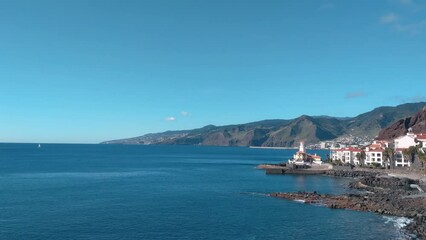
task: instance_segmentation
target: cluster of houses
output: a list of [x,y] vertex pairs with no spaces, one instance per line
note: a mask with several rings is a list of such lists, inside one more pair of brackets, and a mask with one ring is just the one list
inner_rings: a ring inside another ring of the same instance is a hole
[[410,128],[406,135],[397,138],[392,141],[375,140],[373,143],[362,148],[349,147],[337,149],[332,150],[331,157],[332,161],[340,161],[343,163],[348,163],[358,165],[361,163],[361,156],[365,153],[364,161],[363,161],[365,165],[380,165],[385,166],[385,162],[387,161],[384,156],[384,152],[386,148],[394,148],[394,158],[395,166],[400,167],[405,167],[410,166],[411,162],[403,154],[405,150],[413,146],[419,145],[423,147],[421,151],[426,152],[426,133],[415,134]]

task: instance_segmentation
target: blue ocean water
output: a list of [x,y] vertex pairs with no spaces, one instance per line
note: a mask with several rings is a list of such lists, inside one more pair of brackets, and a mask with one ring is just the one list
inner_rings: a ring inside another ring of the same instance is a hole
[[0,239],[317,239],[401,239],[401,234],[394,221],[376,214],[344,210],[336,210],[268,197],[263,194],[280,191],[316,191],[324,193],[345,193],[348,179],[321,176],[267,175],[262,171],[255,169],[256,165],[267,162],[280,162],[291,157],[294,151],[223,147],[179,146],[83,145],[45,144],[39,149],[36,144],[0,144]]

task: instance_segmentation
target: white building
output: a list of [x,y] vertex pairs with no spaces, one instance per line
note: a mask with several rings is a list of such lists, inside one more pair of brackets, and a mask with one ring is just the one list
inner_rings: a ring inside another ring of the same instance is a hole
[[[379,164],[385,167],[385,161],[388,160],[383,158],[383,153],[385,149],[391,147],[395,149],[395,166],[400,167],[405,167],[410,166],[410,161],[404,157],[403,152],[410,147],[422,144],[422,151],[426,154],[426,133],[414,134],[410,128],[406,135],[396,138],[393,142],[381,141],[373,141],[373,143],[363,148],[366,156],[365,163],[366,165]],[[334,161],[340,160],[344,163],[350,163],[358,165],[361,162],[356,158],[356,154],[362,151],[360,148],[349,147],[345,148],[333,149],[331,158]]]
[[425,133],[415,134],[413,132],[411,128],[410,128],[407,133],[406,135],[402,136],[399,137],[394,140],[395,146],[395,162],[396,166],[401,167],[403,167],[410,166],[410,160],[405,158],[403,152],[410,147],[415,146],[419,144],[422,144],[422,149],[425,153],[426,147],[426,135]]
[[373,144],[371,144],[365,148],[366,157],[365,162],[366,165],[379,164],[383,166],[384,166],[383,157],[383,153],[384,149],[388,146],[387,142],[381,141],[374,141]]
[[422,146],[422,149],[425,154],[426,152],[426,133],[421,133],[416,135],[416,139],[419,143],[420,144],[421,142]]
[[406,150],[403,148],[396,148],[395,151],[395,166],[400,167],[406,167],[410,166],[410,161],[404,157],[403,151]]
[[357,148],[349,147],[348,148],[344,148],[336,149],[332,151],[332,156],[331,156],[333,161],[337,161],[338,160],[342,161],[342,163],[349,163],[359,165],[359,160],[356,156],[356,154],[361,152],[362,150]]
[[416,140],[415,142],[416,136],[416,135],[409,129],[408,133],[404,136],[401,136],[397,138],[394,140],[395,148],[396,149],[407,149],[411,146],[413,146],[417,145]]
[[294,154],[292,159],[291,159],[287,162],[292,163],[298,165],[314,163],[315,164],[322,164],[321,157],[316,154],[313,155],[306,153],[306,151],[303,140],[300,142],[299,151]]

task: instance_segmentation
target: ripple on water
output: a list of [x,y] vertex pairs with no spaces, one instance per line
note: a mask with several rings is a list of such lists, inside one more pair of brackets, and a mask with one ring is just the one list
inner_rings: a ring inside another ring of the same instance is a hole
[[64,172],[42,173],[27,173],[9,174],[3,177],[26,178],[117,178],[136,177],[140,176],[159,175],[163,175],[168,174],[167,172],[157,171],[131,171],[129,172]]

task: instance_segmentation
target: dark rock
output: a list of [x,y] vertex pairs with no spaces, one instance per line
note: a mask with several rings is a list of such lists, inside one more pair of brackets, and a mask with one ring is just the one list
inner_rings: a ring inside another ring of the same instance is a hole
[[402,136],[406,134],[409,128],[411,128],[415,133],[426,132],[426,107],[423,107],[423,109],[417,113],[410,117],[403,119],[400,120],[381,130],[377,138],[377,139],[388,140],[394,139],[400,136]]
[[[413,222],[406,226],[406,230],[417,235],[422,239],[426,239],[426,197],[409,197],[419,193],[410,189],[409,185],[417,182],[412,180],[404,178],[400,178],[373,176],[369,174],[365,174],[365,176],[350,184],[350,187],[359,189],[360,183],[362,183],[364,189],[372,193],[363,192],[359,193],[354,193],[339,195],[320,194],[316,192],[280,193],[271,194],[271,196],[292,200],[304,200],[305,203],[312,204],[321,204],[333,209],[348,209],[372,212],[382,214],[406,217],[413,219]],[[348,175],[348,173],[338,172],[337,175]],[[363,174],[365,173],[355,173],[358,174]]]

